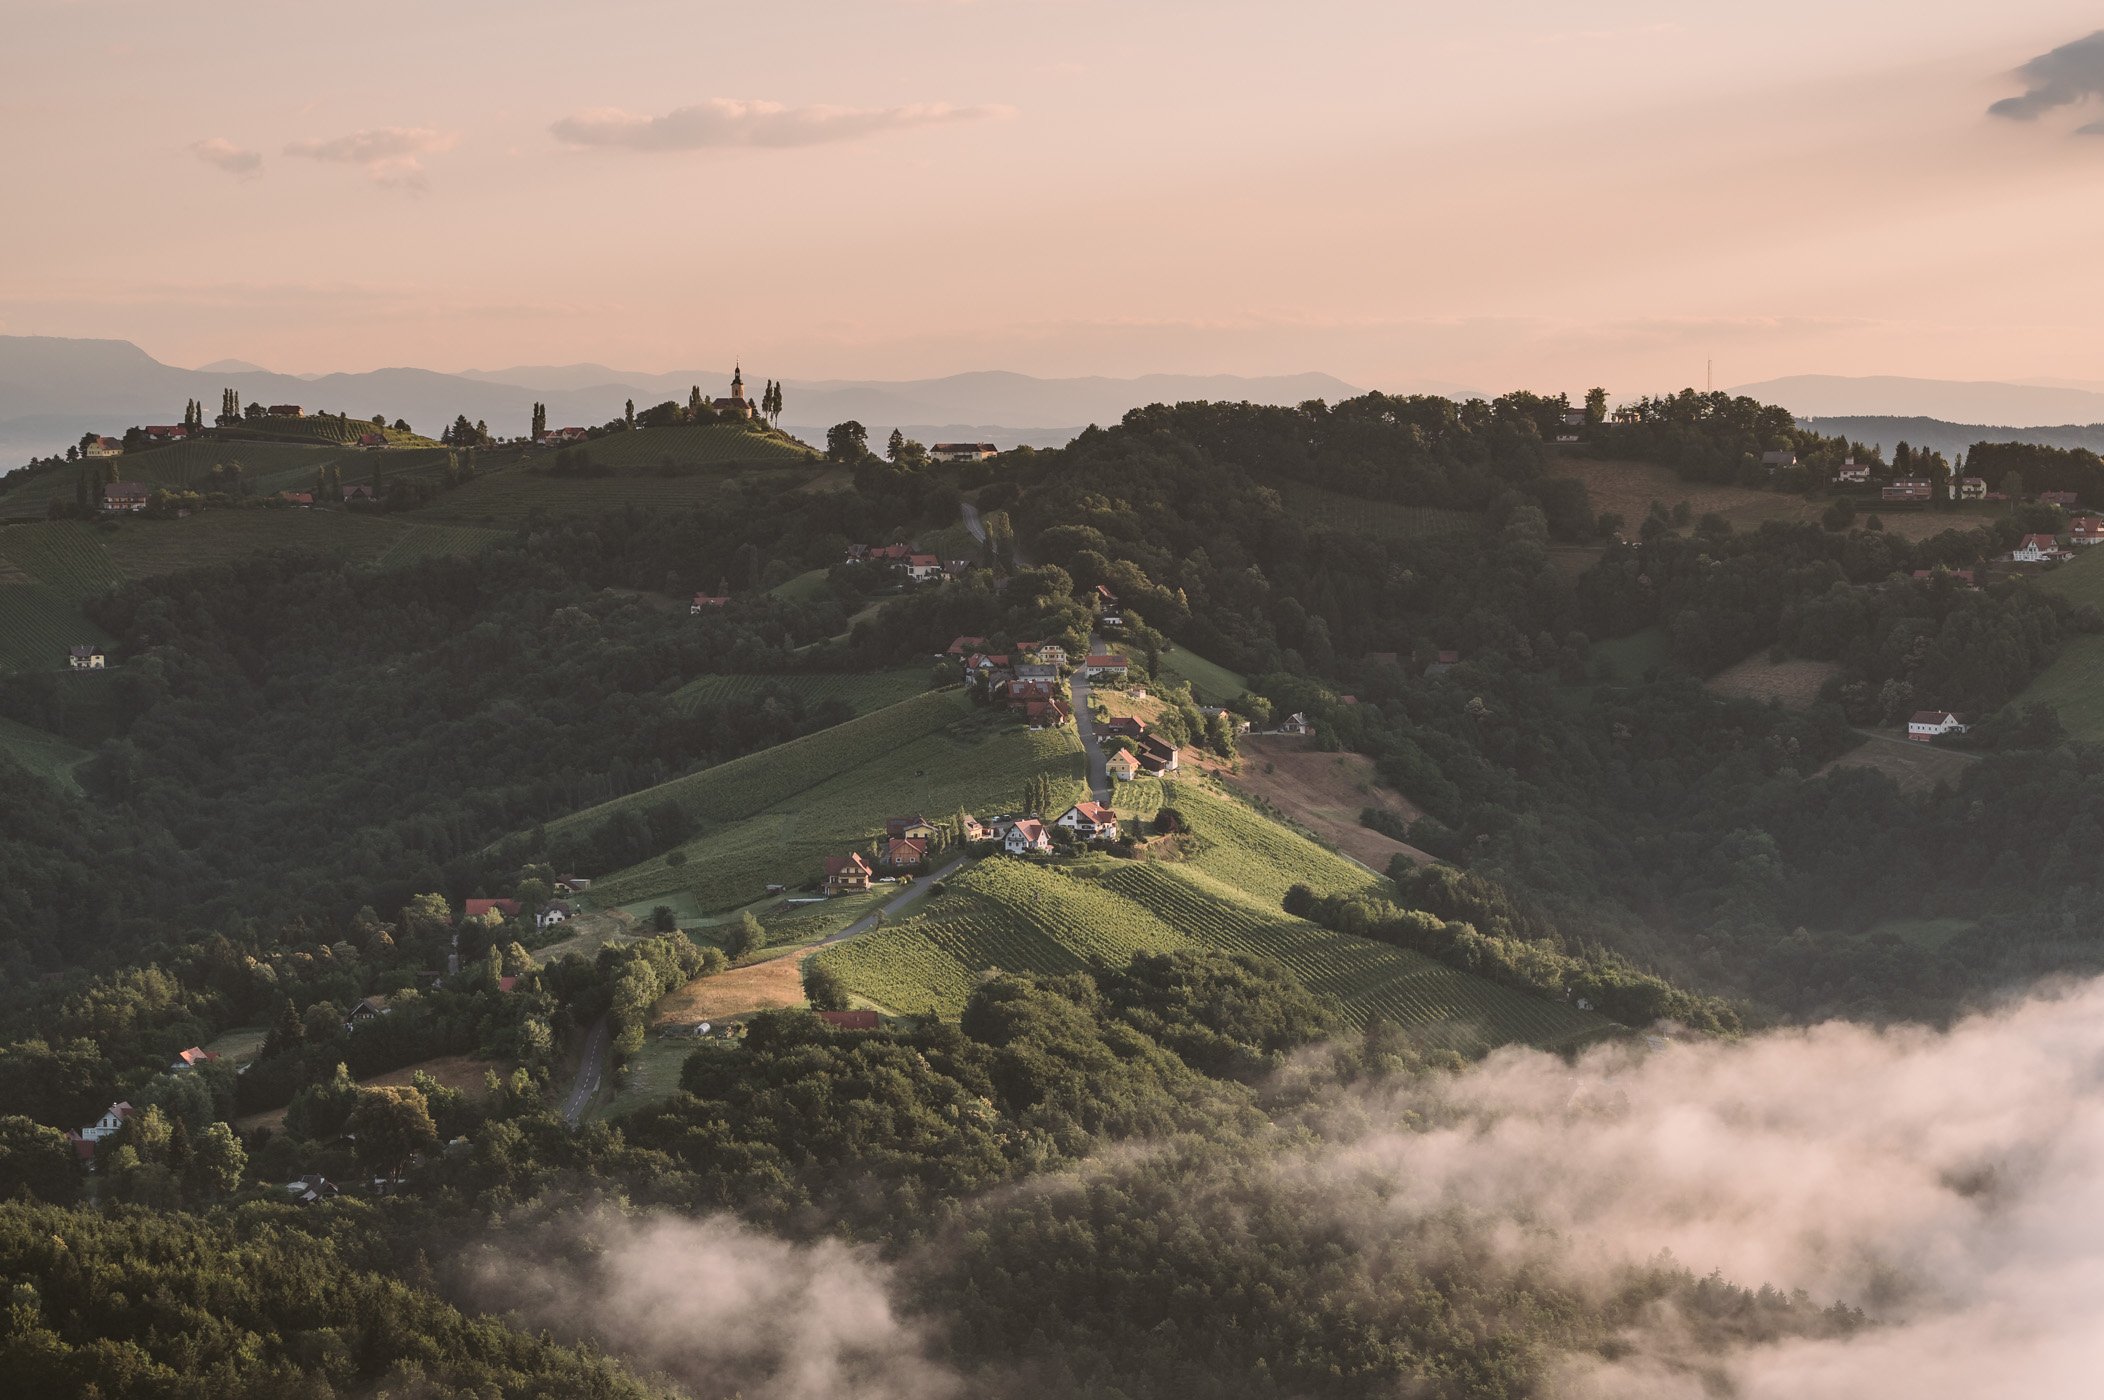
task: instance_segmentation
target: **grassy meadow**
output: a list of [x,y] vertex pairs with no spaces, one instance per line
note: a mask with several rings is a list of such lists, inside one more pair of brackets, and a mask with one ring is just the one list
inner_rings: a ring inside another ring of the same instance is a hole
[[674,707],[689,711],[703,704],[743,703],[756,705],[770,692],[792,693],[813,704],[836,700],[847,705],[860,716],[917,696],[930,688],[930,667],[910,667],[862,673],[754,674],[712,674],[699,677],[673,694]]

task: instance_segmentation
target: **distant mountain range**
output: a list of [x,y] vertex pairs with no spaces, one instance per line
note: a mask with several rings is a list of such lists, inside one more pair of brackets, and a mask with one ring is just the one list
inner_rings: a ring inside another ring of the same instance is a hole
[[[672,398],[684,401],[692,385],[712,396],[726,392],[729,368],[644,374],[588,364],[449,373],[397,367],[356,374],[289,375],[267,371],[241,360],[221,360],[194,370],[162,364],[128,341],[0,336],[0,468],[63,449],[89,431],[115,434],[134,424],[176,422],[187,399],[197,398],[215,413],[221,389],[234,388],[246,402],[297,403],[308,409],[402,418],[433,436],[459,413],[485,422],[500,436],[525,432],[535,400],[547,403],[550,426],[595,425],[620,417],[629,398],[640,408]],[[1200,399],[1292,404],[1318,397],[1333,401],[1363,392],[1339,379],[1319,373],[1267,377],[1150,375],[1136,378],[1047,379],[1004,372],[977,372],[920,381],[785,380],[784,427],[807,440],[822,441],[826,426],[849,419],[861,421],[879,441],[895,427],[923,440],[989,440],[1003,445],[1059,446],[1089,424],[1112,424],[1135,406]],[[1426,384],[1413,391],[1468,393],[1458,387]]]
[[2009,428],[2104,422],[2104,390],[2080,381],[2037,381],[2025,383],[1941,380],[1885,376],[1863,377],[1804,375],[1744,384],[1730,392],[1786,407],[1801,418],[1886,417],[1931,419]]
[[2104,422],[2081,425],[2016,428],[1975,424],[1954,423],[1926,417],[1849,416],[1799,419],[1802,426],[1828,436],[1843,436],[1852,441],[1881,448],[1888,462],[1899,441],[1917,448],[1926,446],[1951,458],[1981,442],[2025,442],[2065,448],[2084,448],[2104,455]]

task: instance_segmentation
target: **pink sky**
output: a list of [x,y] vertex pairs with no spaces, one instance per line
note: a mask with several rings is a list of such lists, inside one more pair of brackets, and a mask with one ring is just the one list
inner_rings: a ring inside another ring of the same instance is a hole
[[2104,279],[2094,275],[2104,210],[2104,141],[2079,52],[2026,121],[1985,111],[2027,87],[2012,70],[2099,27],[2097,7],[2058,0],[1777,0],[1730,8],[1653,0],[1479,0],[1434,8],[1404,0],[782,0],[734,5],[677,0],[10,0],[0,70],[10,216],[0,229],[0,332],[128,338],[172,364],[239,356],[273,369],[462,368],[592,360],[647,371],[743,360],[791,377],[909,377],[991,367],[1045,374],[1326,370],[1370,387],[1436,378],[1481,387],[1643,391],[1699,381],[1712,356],[1720,385],[1800,372],[2104,380]]

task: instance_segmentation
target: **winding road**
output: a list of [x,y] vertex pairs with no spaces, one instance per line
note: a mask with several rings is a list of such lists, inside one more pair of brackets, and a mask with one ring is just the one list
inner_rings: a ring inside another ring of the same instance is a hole
[[940,868],[920,877],[879,909],[841,930],[819,941],[817,947],[828,946],[868,932],[879,926],[879,919],[892,917],[925,897],[934,883],[950,879],[969,862],[970,856],[960,854]]
[[[1088,778],[1092,800],[1108,805],[1112,802],[1111,782],[1107,773],[1106,758],[1089,709],[1090,687],[1085,664],[1075,671],[1071,679],[1072,702],[1075,720],[1087,761]],[[1103,644],[1091,635],[1088,647],[1092,653]]]
[[562,1110],[564,1121],[572,1128],[579,1126],[585,1111],[606,1080],[611,1046],[610,1020],[603,1017],[592,1026],[586,1038],[577,1075]]

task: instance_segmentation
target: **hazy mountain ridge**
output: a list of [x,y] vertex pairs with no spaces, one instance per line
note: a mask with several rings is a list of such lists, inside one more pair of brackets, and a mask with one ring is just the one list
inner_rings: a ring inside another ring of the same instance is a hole
[[1855,442],[1881,447],[1889,461],[1895,446],[1903,441],[1914,447],[1926,447],[1952,458],[1983,441],[2032,443],[2061,448],[2083,448],[2104,455],[2104,422],[2019,428],[1949,422],[1928,417],[1843,416],[1800,419],[1802,426],[1829,436],[1844,436]]
[[1799,375],[1739,385],[1730,392],[1787,407],[1801,418],[1916,418],[2008,428],[2032,428],[2104,422],[2104,392],[2063,383],[1942,380],[1896,376]]

